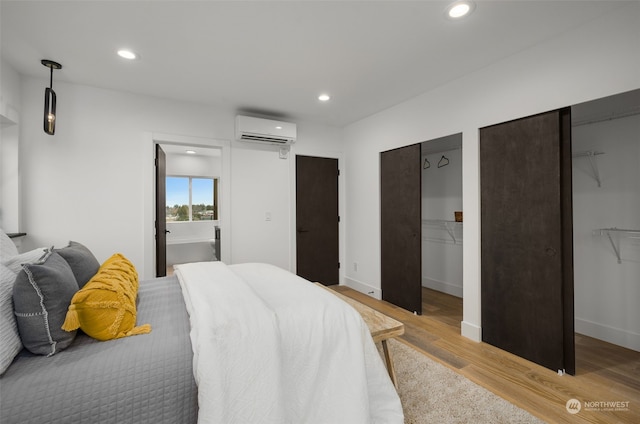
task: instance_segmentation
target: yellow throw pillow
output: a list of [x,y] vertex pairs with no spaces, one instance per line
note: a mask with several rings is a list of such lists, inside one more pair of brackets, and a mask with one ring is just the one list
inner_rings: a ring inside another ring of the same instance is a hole
[[149,333],[152,329],[149,324],[136,327],[136,300],[138,288],[138,275],[132,263],[120,253],[114,255],[104,262],[94,277],[80,290],[73,296],[62,329],[66,331],[72,331],[80,327],[90,337],[100,340],[110,340],[133,335]]
[[113,255],[102,264],[99,271],[111,271],[117,273],[122,273],[125,278],[132,286],[136,297],[139,283],[137,270],[136,270],[134,265],[123,255],[119,253]]

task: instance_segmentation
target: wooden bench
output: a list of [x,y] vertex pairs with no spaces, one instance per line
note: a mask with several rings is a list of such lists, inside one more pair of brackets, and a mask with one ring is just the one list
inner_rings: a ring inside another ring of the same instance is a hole
[[392,382],[397,387],[397,383],[391,354],[387,342],[388,339],[404,334],[404,324],[360,302],[342,294],[325,286],[320,283],[315,284],[329,291],[353,307],[362,317],[369,329],[374,342],[381,342],[388,372]]

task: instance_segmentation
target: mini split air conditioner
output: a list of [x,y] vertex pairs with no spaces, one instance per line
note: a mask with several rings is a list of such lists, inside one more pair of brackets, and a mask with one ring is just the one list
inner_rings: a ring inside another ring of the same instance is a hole
[[290,145],[296,141],[297,129],[296,124],[266,119],[243,116],[238,115],[236,118],[236,139],[242,141],[255,142],[276,145]]

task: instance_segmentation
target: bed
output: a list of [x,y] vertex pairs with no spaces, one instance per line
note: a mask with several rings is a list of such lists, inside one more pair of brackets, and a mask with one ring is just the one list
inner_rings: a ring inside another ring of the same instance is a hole
[[138,319],[152,325],[152,333],[103,342],[80,333],[68,348],[50,357],[32,354],[23,349],[0,379],[0,419],[1,423],[46,423],[50,424],[93,423],[117,424],[124,423],[197,423],[197,391],[192,368],[193,355],[189,338],[189,323],[180,288],[176,276],[140,282],[139,288]]
[[399,399],[366,326],[357,312],[333,295],[294,274],[267,264],[226,265],[218,261],[176,266],[176,276],[140,281],[137,299],[137,322],[151,325],[151,332],[107,341],[98,341],[80,332],[67,348],[49,357],[21,351],[0,378],[0,422],[7,423],[219,423],[403,423],[403,415]]

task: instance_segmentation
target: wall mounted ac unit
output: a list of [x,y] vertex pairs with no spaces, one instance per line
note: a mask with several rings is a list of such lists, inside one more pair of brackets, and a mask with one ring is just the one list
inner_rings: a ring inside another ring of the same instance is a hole
[[276,145],[290,145],[296,141],[297,129],[296,124],[266,119],[243,116],[238,115],[236,118],[236,139],[242,141],[255,142]]

